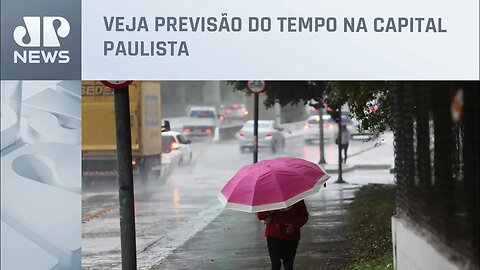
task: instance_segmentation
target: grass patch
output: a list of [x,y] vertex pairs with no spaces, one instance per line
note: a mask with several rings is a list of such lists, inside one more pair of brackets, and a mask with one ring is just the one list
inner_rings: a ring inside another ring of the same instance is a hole
[[348,207],[349,216],[348,235],[348,248],[347,252],[348,256],[348,269],[361,270],[367,269],[372,270],[389,269],[393,269],[393,261],[391,231],[391,218],[395,213],[395,201],[396,185],[369,185],[361,188],[356,194],[354,200]]

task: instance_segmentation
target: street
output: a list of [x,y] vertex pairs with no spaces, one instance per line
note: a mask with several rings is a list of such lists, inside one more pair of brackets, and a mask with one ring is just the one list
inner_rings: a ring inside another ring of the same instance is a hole
[[[252,153],[240,153],[237,141],[233,140],[213,142],[205,140],[192,142],[192,147],[194,159],[191,165],[177,167],[164,181],[154,180],[145,185],[140,184],[136,185],[135,211],[136,219],[137,263],[139,269],[150,269],[157,264],[159,268],[152,269],[204,269],[204,267],[196,268],[194,260],[222,261],[222,265],[217,269],[242,269],[231,254],[242,254],[242,248],[251,241],[242,239],[259,239],[263,242],[262,224],[247,214],[228,211],[222,212],[222,207],[216,197],[223,185],[243,166],[252,163]],[[374,141],[351,140],[349,150],[350,157],[345,166],[344,179],[350,184],[344,185],[333,184],[336,179],[337,146],[331,143],[325,144],[325,156],[328,164],[324,166],[327,172],[331,171],[332,179],[327,182],[327,187],[307,200],[313,214],[331,211],[341,213],[346,212],[342,209],[345,200],[350,200],[359,185],[370,183],[393,183],[393,176],[388,172],[393,163],[393,140],[391,132],[387,132],[380,138]],[[106,182],[96,181],[83,189],[82,200],[83,215],[82,242],[83,269],[121,269],[118,200],[117,184],[113,181]],[[285,149],[274,154],[264,150],[259,152],[259,160],[283,156],[300,157],[317,163],[319,158],[318,145],[306,145],[303,140],[303,129],[287,134]],[[344,216],[335,222],[328,219],[310,224],[316,228],[332,228],[341,237]],[[264,252],[256,255],[257,259],[250,259],[249,269],[258,264],[259,269],[269,269],[268,253]],[[185,243],[202,233],[209,233],[210,242],[194,244],[189,248]],[[183,250],[193,262],[188,265],[179,265],[178,257]],[[225,230],[235,232],[236,238],[220,241]],[[223,217],[229,224],[225,227],[219,221]],[[330,208],[323,202],[334,202]],[[254,258],[248,253],[243,253],[244,257]],[[299,246],[299,258],[302,251],[302,246]],[[342,255],[332,254],[334,258]]]

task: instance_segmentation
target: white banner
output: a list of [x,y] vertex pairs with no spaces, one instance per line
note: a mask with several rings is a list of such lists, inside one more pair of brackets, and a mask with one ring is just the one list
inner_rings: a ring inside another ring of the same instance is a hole
[[479,0],[456,1],[436,0],[419,1],[415,0],[390,1],[378,0],[366,0],[322,1],[306,0],[222,1],[218,0],[198,1],[191,0],[167,1],[139,0],[133,4],[127,1],[109,0],[98,1],[84,0],[82,4],[82,79],[127,80],[338,80],[479,80]]

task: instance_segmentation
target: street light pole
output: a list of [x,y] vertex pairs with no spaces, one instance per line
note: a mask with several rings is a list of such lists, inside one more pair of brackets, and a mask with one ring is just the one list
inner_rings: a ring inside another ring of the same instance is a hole
[[[318,98],[318,102],[314,99],[312,99],[308,102],[310,106],[318,110],[318,114],[319,120],[318,118],[319,128],[319,159],[318,164],[326,164],[324,152],[324,137],[323,116],[323,102],[320,94],[320,97]],[[314,81],[310,81],[308,85],[310,89],[314,90],[318,84]]]
[[336,183],[347,183],[343,180],[342,173],[342,156],[341,152],[342,148],[342,142],[341,138],[342,134],[342,123],[341,108],[338,109],[338,118],[339,116],[338,123],[338,141],[337,139],[338,145],[338,178],[336,181]]
[[323,115],[323,103],[320,98],[319,101],[320,101],[320,105],[318,109],[319,123],[319,150],[320,158],[318,164],[326,164],[324,152],[324,134]]
[[258,159],[258,124],[259,98],[259,94],[256,94],[255,92],[254,97],[254,127],[253,134],[254,138],[253,157],[253,163],[257,163]]

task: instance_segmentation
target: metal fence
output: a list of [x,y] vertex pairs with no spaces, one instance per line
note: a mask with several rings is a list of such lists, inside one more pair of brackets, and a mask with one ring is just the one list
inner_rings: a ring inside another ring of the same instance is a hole
[[[479,265],[479,196],[479,176],[478,172],[479,162],[479,115],[478,108],[479,82],[395,82],[391,84],[393,124],[395,140],[395,170],[398,187],[397,198],[397,213],[400,218],[408,219],[431,233],[434,240],[446,247],[451,257],[464,265]],[[461,115],[458,120],[452,118],[452,110]],[[458,91],[463,92],[463,101],[457,98]]]

